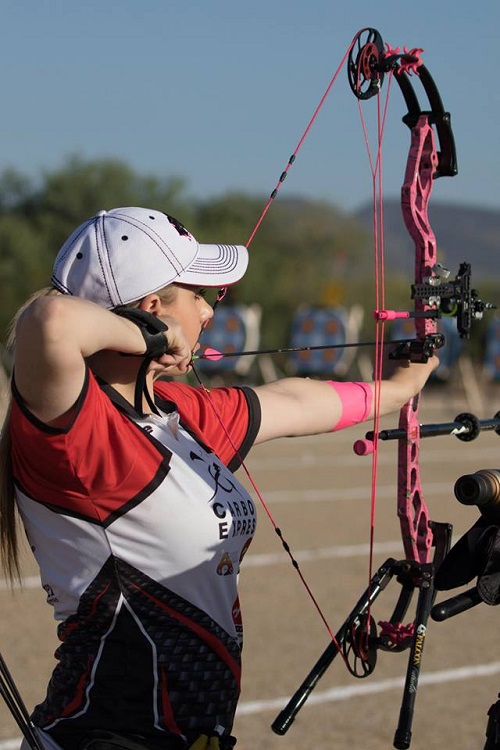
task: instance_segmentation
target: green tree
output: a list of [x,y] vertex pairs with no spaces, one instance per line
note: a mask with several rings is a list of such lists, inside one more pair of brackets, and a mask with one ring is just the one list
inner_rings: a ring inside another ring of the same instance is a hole
[[[250,246],[250,264],[246,276],[230,292],[231,299],[243,303],[258,302],[263,310],[262,342],[264,346],[282,346],[287,342],[289,324],[294,310],[301,304],[353,304],[351,290],[368,251],[369,239],[353,220],[327,203],[297,199],[285,199],[272,204]],[[265,199],[232,193],[217,199],[205,202],[196,214],[201,239],[245,244],[258,220],[266,203]]]
[[203,201],[189,201],[185,193],[185,181],[178,177],[161,178],[137,174],[121,161],[107,159],[87,161],[74,155],[61,169],[45,173],[36,182],[12,170],[0,174],[0,290],[3,302],[0,312],[0,326],[3,331],[17,308],[31,292],[49,283],[53,259],[62,243],[78,224],[101,209],[129,205],[151,206],[172,214],[188,226],[199,241],[247,244],[258,221],[262,220],[250,246],[250,266],[245,278],[229,292],[231,299],[243,303],[260,303],[263,313],[262,344],[266,346],[286,346],[292,313],[301,303],[316,304],[329,303],[349,305],[359,302],[360,278],[366,279],[369,239],[352,218],[325,203],[281,196],[271,204],[266,216],[261,215],[268,199],[236,192]]
[[168,211],[188,223],[193,212],[183,196],[185,181],[179,177],[170,177],[163,180],[156,177],[138,175],[123,163],[109,159],[85,161],[78,157],[71,157],[61,170],[45,173],[38,183],[10,169],[0,175],[0,291],[2,295],[2,306],[0,312],[0,329],[4,340],[6,327],[19,305],[35,290],[49,284],[53,260],[60,246],[78,224],[101,209],[130,205],[145,205]]

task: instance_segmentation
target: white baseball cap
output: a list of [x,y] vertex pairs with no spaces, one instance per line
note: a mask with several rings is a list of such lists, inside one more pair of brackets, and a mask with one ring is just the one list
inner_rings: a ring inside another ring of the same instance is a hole
[[142,207],[127,207],[99,211],[97,215],[81,224],[64,243],[55,259],[51,281],[60,292],[87,299],[109,309],[138,300],[174,282],[195,286],[222,287],[235,283],[244,276],[248,263],[248,249],[241,245],[200,244],[178,220],[164,213]]

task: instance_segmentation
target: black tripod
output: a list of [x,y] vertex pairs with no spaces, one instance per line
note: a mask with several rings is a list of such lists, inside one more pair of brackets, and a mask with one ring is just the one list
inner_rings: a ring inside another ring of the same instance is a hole
[[483,750],[500,750],[500,693],[499,695],[499,700],[491,706],[488,712],[488,721],[486,731],[486,743]]
[[27,742],[31,750],[44,750],[42,743],[19,692],[12,676],[9,671],[1,653],[0,654],[0,693],[13,717]]

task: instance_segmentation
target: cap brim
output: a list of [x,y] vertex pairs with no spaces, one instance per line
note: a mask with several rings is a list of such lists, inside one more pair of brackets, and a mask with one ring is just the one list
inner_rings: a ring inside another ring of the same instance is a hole
[[238,245],[223,245],[199,244],[197,256],[192,263],[177,276],[176,282],[191,285],[200,285],[210,287],[221,287],[233,284],[240,280],[246,272],[249,258],[247,247]]

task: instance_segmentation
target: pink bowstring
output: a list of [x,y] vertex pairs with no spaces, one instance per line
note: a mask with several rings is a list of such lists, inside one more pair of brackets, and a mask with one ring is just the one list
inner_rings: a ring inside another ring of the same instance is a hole
[[277,196],[282,185],[313,125],[329,94],[353,47],[358,37],[359,33],[354,36],[341,61],[334,73],[327,87],[311,117],[295,149],[290,157],[286,166],[279,178],[279,179],[253,229],[246,244],[248,249],[253,240],[272,203]]
[[[236,449],[229,433],[210,396],[210,390],[204,386],[193,365],[193,371],[203,391],[212,410],[232,448],[240,460],[240,464],[258,497],[285,550],[290,557],[299,577],[338,651],[347,665],[347,660],[320,606],[291,551],[290,547],[284,540],[280,529],[269,509],[253,477]],[[246,243],[246,248],[250,246],[270,207],[277,195],[286,177],[313,125],[350,53],[358,37],[357,33],[352,40],[311,117],[308,124],[268,200],[263,209]],[[225,295],[227,288],[220,288],[214,308],[221,302]],[[219,352],[209,349],[208,353],[212,352],[213,360],[219,359]]]

